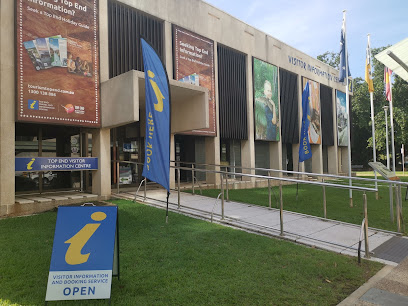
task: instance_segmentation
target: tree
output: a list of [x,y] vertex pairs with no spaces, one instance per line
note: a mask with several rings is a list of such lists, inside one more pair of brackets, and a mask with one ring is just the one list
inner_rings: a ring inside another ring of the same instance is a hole
[[[368,86],[364,79],[356,77],[353,81],[353,96],[351,100],[351,106],[352,126],[351,130],[352,138],[352,163],[367,165],[368,162],[373,160],[372,151],[373,143],[372,138],[370,96],[368,90]],[[385,116],[383,107],[390,104],[385,98],[384,73],[384,65],[375,59],[376,55],[388,47],[372,48],[374,93],[373,96],[375,120],[375,132],[377,160],[385,162],[386,158],[386,149]],[[408,83],[397,76],[394,76],[393,91],[394,130],[395,140],[396,166],[400,160],[401,162],[400,151],[401,144],[408,144]],[[316,58],[337,69],[339,61],[339,54],[332,52],[326,52]],[[391,138],[389,135],[389,142],[391,145]],[[390,134],[390,122],[388,125]]]
[[338,69],[340,62],[340,55],[339,53],[326,51],[326,52],[321,55],[318,55],[317,58],[319,60],[333,67],[333,68]]

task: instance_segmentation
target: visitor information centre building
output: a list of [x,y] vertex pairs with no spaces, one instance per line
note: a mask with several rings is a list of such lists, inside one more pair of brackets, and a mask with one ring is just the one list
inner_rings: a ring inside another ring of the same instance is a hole
[[[240,167],[298,170],[298,162],[302,113],[302,91],[308,81],[310,90],[308,113],[310,120],[308,134],[313,157],[299,166],[301,171],[336,174],[347,172],[347,122],[345,84],[339,81],[337,70],[212,6],[200,0],[12,0],[1,2],[1,37],[0,60],[1,65],[0,156],[0,216],[41,211],[61,204],[61,191],[78,190],[106,199],[117,185],[136,186],[140,183],[145,145],[145,95],[141,37],[157,51],[168,73],[171,96],[171,129],[170,154],[171,164],[189,167],[203,168],[202,164],[221,165],[231,171],[242,172]],[[220,184],[220,177],[212,173],[196,173],[197,179],[208,184]],[[170,186],[174,189],[178,171],[170,168]],[[191,171],[181,171],[180,181],[191,181]],[[247,178],[246,187],[255,186],[256,180]],[[243,170],[247,173],[261,174],[260,170]]]

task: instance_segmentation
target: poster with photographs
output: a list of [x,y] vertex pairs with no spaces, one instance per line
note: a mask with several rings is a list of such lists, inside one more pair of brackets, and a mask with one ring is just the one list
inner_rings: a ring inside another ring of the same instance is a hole
[[21,121],[91,127],[100,127],[99,74],[98,7],[98,1],[91,0],[59,1],[31,1],[17,0],[17,20],[16,24],[17,42],[17,66],[18,88],[16,121]]
[[215,93],[214,58],[214,42],[197,34],[177,26],[173,25],[173,45],[174,67],[174,77],[176,80],[207,88],[209,92],[209,129],[194,130],[182,134],[210,136],[216,136],[216,116]]
[[343,92],[336,90],[336,95],[337,117],[337,124],[338,146],[348,146],[348,117],[346,105],[346,94]]
[[279,125],[279,106],[278,83],[278,68],[275,66],[255,58],[253,58],[254,99],[255,103],[254,109],[255,119],[255,140],[279,141],[280,137]]
[[319,83],[316,82],[303,77],[302,89],[303,89],[308,81],[310,90],[309,94],[310,96],[309,103],[310,123],[308,132],[309,136],[309,140],[310,144],[321,144],[321,124],[320,101],[320,92]]

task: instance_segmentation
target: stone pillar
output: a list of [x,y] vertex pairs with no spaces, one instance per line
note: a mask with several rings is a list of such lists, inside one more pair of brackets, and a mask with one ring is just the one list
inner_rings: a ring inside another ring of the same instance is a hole
[[[300,135],[302,123],[302,95],[303,89],[302,82],[302,78],[299,74],[298,77],[298,127],[298,134]],[[293,166],[293,170],[296,171],[304,172],[305,170],[304,162],[299,163],[299,151],[300,143],[296,144],[293,144],[292,148]],[[302,141],[299,135],[299,142],[301,142]]]
[[15,86],[15,50],[15,1],[1,1],[0,22],[1,26],[0,31],[1,42],[0,49],[0,106],[1,104],[0,113],[0,216],[10,214],[14,212],[15,196],[15,102],[16,99],[15,94],[16,91]]
[[337,129],[337,111],[336,90],[332,89],[332,97],[333,121],[334,145],[328,147],[328,172],[329,174],[338,175],[339,171],[338,170],[338,150]]
[[92,157],[98,157],[98,170],[92,172],[92,193],[97,194],[101,196],[106,199],[110,197],[111,193],[111,174],[110,141],[110,129],[107,128],[103,129],[99,129],[92,132]]
[[[270,158],[269,167],[272,169],[282,170],[282,121],[280,109],[280,79],[278,76],[278,101],[274,101],[278,106],[278,119],[279,141],[277,142],[270,142],[269,145]],[[282,172],[278,173],[276,172],[272,172],[271,175],[282,177]]]
[[[252,67],[252,57],[249,53],[247,56],[247,70],[246,77],[247,99],[247,115],[248,127],[247,125],[248,133],[248,140],[241,140],[241,159],[243,167],[251,168],[255,168],[255,157],[254,126],[254,121],[253,98],[253,90]],[[255,171],[244,170],[241,172],[248,174],[255,174]],[[243,180],[249,180],[248,177],[243,177]],[[256,180],[252,177],[250,180],[254,182]]]
[[[217,62],[218,64],[217,42],[214,42],[214,74],[215,78],[214,82],[215,92],[216,117],[216,137],[205,137],[205,152],[206,164],[213,164],[220,165],[220,139],[219,134],[220,136],[219,121],[219,110],[218,87],[218,67]],[[220,185],[220,175],[213,173],[206,173],[206,179],[207,183],[211,184]],[[207,167],[207,169],[213,169],[218,171],[221,169],[218,167]]]
[[[169,79],[173,79],[173,64],[172,43],[173,43],[172,36],[172,26],[170,22],[166,21],[164,22],[165,44],[165,65]],[[176,184],[175,167],[174,169],[175,163],[170,161],[170,188],[173,189],[175,188]],[[175,135],[171,132],[170,143],[170,160],[173,161],[175,160]]]

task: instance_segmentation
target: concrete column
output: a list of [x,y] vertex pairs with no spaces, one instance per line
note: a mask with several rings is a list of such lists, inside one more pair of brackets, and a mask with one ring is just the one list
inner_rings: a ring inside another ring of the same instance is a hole
[[337,109],[336,92],[333,88],[332,91],[332,95],[333,123],[334,145],[328,147],[328,173],[331,174],[338,175],[339,171],[338,170],[338,150],[337,129]]
[[[279,141],[277,142],[270,142],[269,144],[270,160],[269,165],[270,163],[270,168],[273,169],[282,170],[282,125],[282,121],[280,109],[280,79],[278,76],[278,101],[274,101],[276,102],[278,106],[279,122],[278,120],[279,132]],[[275,175],[281,177],[282,177],[282,173],[273,173],[272,171],[271,175]],[[278,71],[279,73],[279,68]]]
[[[252,67],[252,57],[249,53],[247,56],[247,75],[246,79],[247,97],[247,115],[248,127],[247,125],[248,133],[248,140],[241,140],[241,155],[242,167],[255,168],[255,153],[254,130],[254,121],[253,98],[253,90]],[[251,174],[255,174],[255,171],[243,170],[243,173]],[[248,177],[243,177],[243,180],[248,180]],[[254,182],[256,180],[253,178],[249,179]]]
[[[164,22],[165,44],[165,65],[169,79],[173,79],[173,68],[172,39],[172,27],[170,22],[166,21]],[[176,185],[175,174],[175,168],[174,170],[175,163],[170,161],[170,189],[174,189]],[[175,160],[175,141],[174,134],[171,134],[170,141],[170,160],[173,161]]]
[[0,31],[1,42],[0,49],[0,65],[1,69],[0,80],[0,174],[0,216],[10,214],[14,212],[15,196],[15,182],[14,178],[15,174],[15,99],[16,101],[15,92],[16,92],[15,85],[15,70],[16,70],[14,58],[15,58],[15,5],[14,1],[1,1],[0,22],[1,26]]
[[341,172],[342,172],[348,176],[348,151],[347,147],[340,147],[341,161]]
[[92,132],[92,157],[98,157],[98,170],[92,172],[92,193],[97,194],[105,198],[109,198],[111,194],[111,178],[110,137],[110,129],[99,129]]
[[109,49],[108,26],[108,9],[107,0],[99,0],[99,35],[100,43],[99,41],[100,65],[100,83],[107,81],[109,78]]
[[[303,89],[302,82],[302,78],[299,74],[298,77],[298,124],[298,134],[300,135],[301,128],[302,122],[302,95]],[[293,170],[296,171],[300,170],[298,171],[304,172],[305,167],[304,166],[304,162],[301,162],[300,165],[299,164],[299,149],[300,145],[299,143],[297,144],[293,144],[292,148],[293,166]],[[300,136],[299,137],[299,141],[301,141]]]
[[[217,42],[214,42],[214,74],[215,78],[214,82],[215,92],[216,117],[216,137],[205,137],[205,156],[207,164],[213,164],[220,165],[220,143],[219,114],[218,84],[218,67],[217,62],[218,64]],[[220,175],[212,173],[206,173],[206,179],[207,183],[211,184],[220,185]],[[214,171],[215,170],[220,171],[219,167],[215,167]],[[211,170],[211,167],[207,168]]]
[[323,159],[322,148],[322,144],[314,144],[316,145],[311,144],[312,156],[312,172],[322,174],[323,172]]

